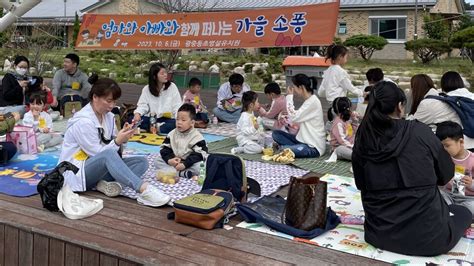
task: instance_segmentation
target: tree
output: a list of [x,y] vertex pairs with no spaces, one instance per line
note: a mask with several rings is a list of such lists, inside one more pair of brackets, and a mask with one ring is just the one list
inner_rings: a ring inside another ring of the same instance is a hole
[[431,39],[427,38],[421,38],[423,39],[412,40],[405,43],[405,49],[414,53],[421,59],[423,64],[429,63],[429,62],[438,57],[444,53],[451,51],[451,48],[448,43],[444,41]]
[[76,44],[77,38],[79,34],[80,28],[80,22],[79,17],[76,11],[75,13],[75,19],[73,29],[73,42],[72,46],[74,46]]
[[381,50],[388,43],[386,39],[382,37],[373,35],[355,35],[348,38],[344,43],[345,46],[353,47],[358,50],[362,58],[367,61],[370,60],[372,55],[375,50]]
[[455,33],[452,38],[451,43],[452,46],[461,49],[461,53],[465,53],[470,59],[474,64],[474,26],[470,27],[462,30]]
[[425,15],[424,18],[424,23],[422,27],[428,37],[428,38],[438,40],[448,40],[450,33],[449,25],[448,24],[444,18],[440,15]]
[[474,26],[474,21],[470,19],[472,18],[471,17],[469,13],[465,13],[460,17],[460,21],[457,28],[458,31],[469,27]]

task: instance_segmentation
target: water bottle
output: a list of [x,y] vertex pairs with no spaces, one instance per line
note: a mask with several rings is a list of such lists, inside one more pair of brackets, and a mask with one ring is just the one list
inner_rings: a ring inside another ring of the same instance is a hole
[[198,184],[202,186],[204,183],[204,182],[206,175],[206,168],[204,160],[202,163],[201,161],[200,167],[198,180]]
[[156,129],[156,121],[157,123],[156,115],[155,113],[151,113],[150,116],[150,121],[149,119],[150,125],[150,130],[149,128],[150,133],[155,134],[156,134],[157,130]]

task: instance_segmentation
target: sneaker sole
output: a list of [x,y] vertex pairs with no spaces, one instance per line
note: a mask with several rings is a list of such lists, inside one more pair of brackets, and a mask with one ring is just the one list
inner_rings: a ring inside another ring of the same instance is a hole
[[115,182],[107,182],[103,181],[105,182],[99,182],[96,187],[97,190],[109,197],[115,197],[119,196],[122,190],[122,186],[119,183]]
[[152,202],[146,201],[142,199],[139,197],[138,196],[137,201],[138,203],[142,205],[153,207],[160,207],[166,205],[169,201],[170,203],[171,198],[169,196],[168,199],[166,202],[164,200],[163,203],[155,204],[157,203],[153,204]]

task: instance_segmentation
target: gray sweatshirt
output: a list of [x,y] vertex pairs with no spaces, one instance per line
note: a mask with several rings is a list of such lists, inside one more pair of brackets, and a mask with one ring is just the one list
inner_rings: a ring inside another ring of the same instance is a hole
[[91,88],[91,84],[88,81],[88,76],[83,72],[79,69],[72,75],[68,74],[64,69],[60,69],[55,73],[53,81],[53,95],[57,97],[58,100],[61,100],[63,96],[70,95],[79,95],[83,98],[87,98]]

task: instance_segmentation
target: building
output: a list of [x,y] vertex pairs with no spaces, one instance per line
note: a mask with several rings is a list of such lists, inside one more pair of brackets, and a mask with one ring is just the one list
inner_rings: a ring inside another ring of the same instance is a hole
[[[344,40],[351,36],[359,34],[372,34],[381,36],[387,39],[389,43],[383,50],[374,52],[373,58],[398,59],[412,58],[411,54],[404,49],[404,43],[415,38],[415,24],[417,24],[417,35],[420,39],[424,34],[422,28],[424,15],[437,14],[442,16],[451,27],[464,11],[460,0],[341,0],[337,31],[335,36]],[[264,0],[214,0],[202,1],[196,0],[196,5],[182,6],[171,10],[161,4],[165,1],[153,0],[105,0],[100,1],[86,0],[77,1],[69,0],[44,0],[23,16],[17,24],[19,28],[24,27],[25,34],[32,34],[28,29],[43,23],[56,23],[67,26],[68,43],[72,41],[72,29],[75,11],[81,15],[85,13],[110,14],[157,14],[165,12],[196,11],[206,10],[215,11],[226,11],[265,8],[323,3],[334,0],[296,0],[286,1]],[[66,4],[66,10],[57,7]],[[195,3],[187,0],[180,3]],[[310,49],[300,49],[305,52]]]

